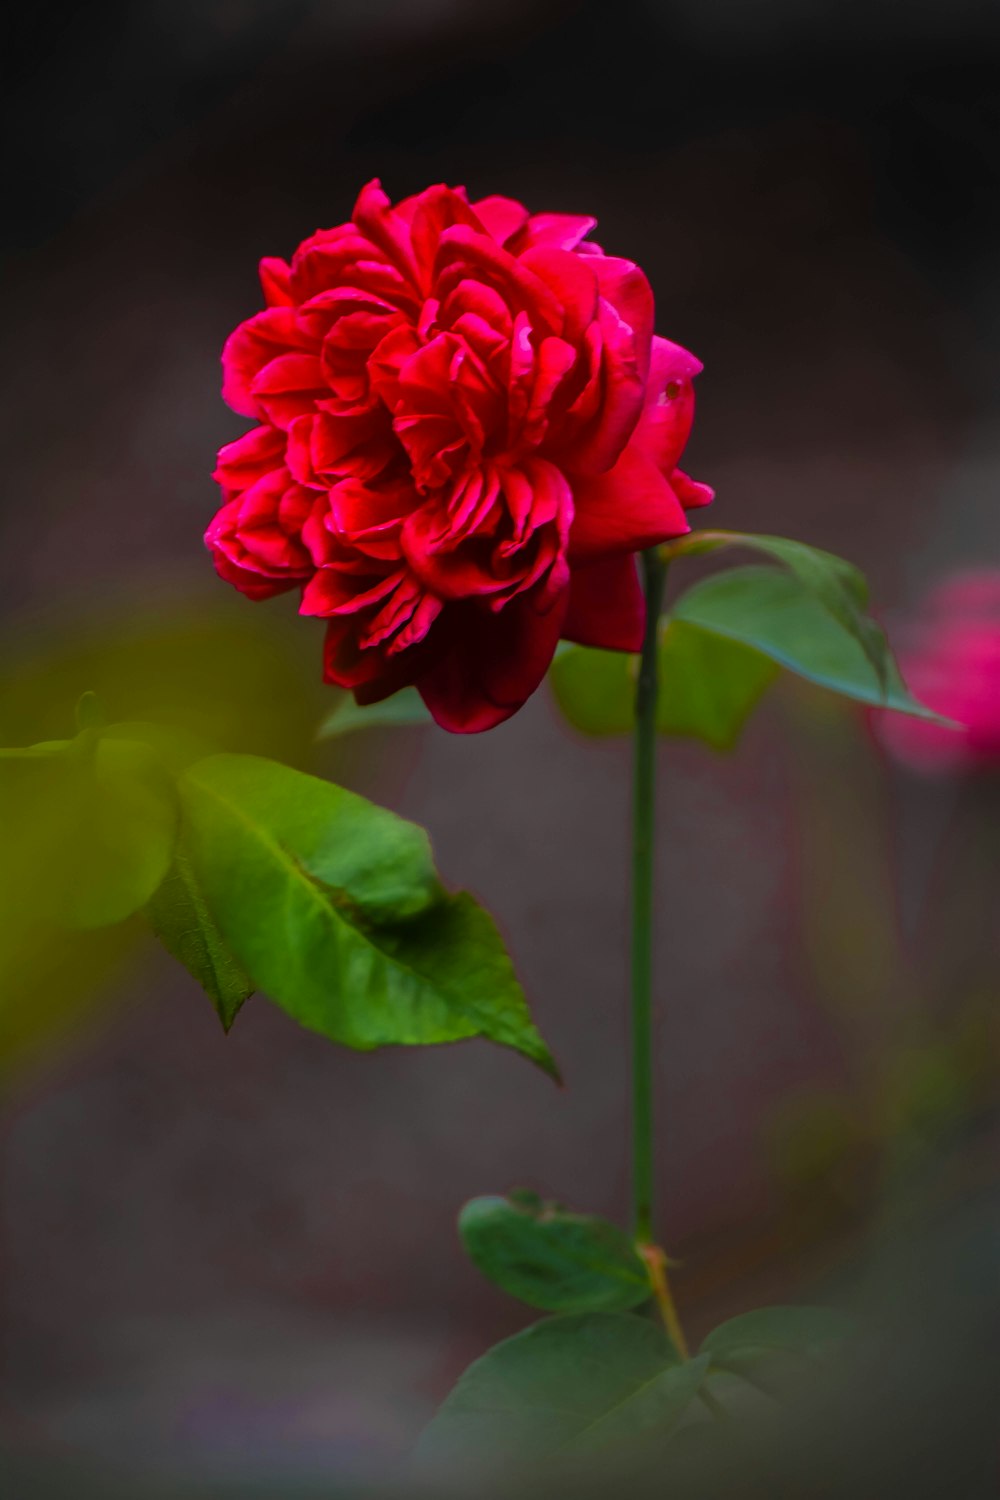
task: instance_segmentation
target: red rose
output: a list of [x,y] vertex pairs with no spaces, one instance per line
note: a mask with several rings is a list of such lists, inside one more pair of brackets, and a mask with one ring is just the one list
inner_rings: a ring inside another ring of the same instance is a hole
[[611,649],[638,650],[645,612],[633,553],[689,530],[684,509],[709,502],[712,492],[676,469],[692,423],[696,358],[653,333],[653,297],[643,272],[588,241],[592,218],[529,213],[513,200],[493,196],[470,205],[463,190],[435,186],[393,207],[375,181],[363,189],[349,223],[313,234],[288,263],[266,258],[260,267],[267,308],[237,327],[223,349],[224,397],[235,410],[261,424],[221,450],[216,475],[227,500],[205,537],[220,575],[254,599],[302,586],[302,612],[326,619],[325,677],[370,703],[414,682],[438,723],[455,732],[485,730],[515,713],[544,677],[559,637]]

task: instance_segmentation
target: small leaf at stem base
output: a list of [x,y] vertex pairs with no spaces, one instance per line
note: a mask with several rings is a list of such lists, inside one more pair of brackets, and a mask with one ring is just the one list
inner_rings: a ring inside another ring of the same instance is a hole
[[503,1290],[534,1307],[553,1312],[624,1311],[649,1300],[651,1291],[647,1270],[626,1234],[613,1224],[598,1217],[570,1213],[559,1206],[516,1191],[508,1197],[479,1197],[464,1206],[458,1221],[460,1238],[469,1256],[482,1274]]

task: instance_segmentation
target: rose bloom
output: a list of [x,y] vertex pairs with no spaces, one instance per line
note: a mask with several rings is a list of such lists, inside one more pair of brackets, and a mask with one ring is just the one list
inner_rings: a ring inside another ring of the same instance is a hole
[[240,325],[225,344],[223,398],[258,425],[221,450],[215,475],[226,499],[205,536],[220,575],[254,600],[301,588],[301,613],[326,620],[325,677],[368,704],[414,683],[438,723],[452,731],[486,730],[515,713],[543,679],[559,639],[632,652],[641,646],[645,609],[633,554],[689,531],[686,509],[708,503],[713,493],[677,468],[693,420],[692,380],[702,366],[690,353],[653,333],[653,298],[647,279],[633,262],[606,255],[589,239],[593,218],[529,212],[514,200],[492,196],[470,204],[463,189],[434,186],[393,206],[375,180],[361,191],[350,222],[311,235],[288,262],[267,257],[259,266],[267,307]]
[[872,716],[876,735],[891,755],[915,770],[933,774],[1000,768],[1000,571],[979,570],[956,575],[932,593],[912,634],[909,648],[901,653],[901,664],[907,684],[918,698],[939,713],[963,726],[957,730],[900,714],[878,713]]

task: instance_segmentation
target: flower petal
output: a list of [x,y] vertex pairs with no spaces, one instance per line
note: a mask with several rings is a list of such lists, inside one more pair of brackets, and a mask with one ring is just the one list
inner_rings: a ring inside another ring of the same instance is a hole
[[353,222],[375,246],[382,250],[403,273],[415,279],[416,267],[407,222],[393,207],[378,179],[373,179],[361,190],[352,213]]
[[635,552],[687,533],[690,529],[681,504],[670,485],[651,460],[633,443],[627,447],[615,465],[607,473],[573,479],[575,515],[569,541],[570,563],[584,562],[620,552]]
[[253,390],[253,384],[264,368],[277,358],[315,347],[313,341],[299,327],[293,309],[286,306],[270,307],[241,323],[226,341],[222,352],[223,375],[222,397],[232,409],[245,416],[262,417],[265,413]]
[[654,304],[652,291],[645,273],[631,261],[609,256],[588,257],[584,263],[593,269],[597,279],[601,295],[615,310],[618,316],[631,331],[632,357],[636,360],[640,375],[644,383],[648,374],[654,321]]
[[269,307],[293,305],[294,301],[291,291],[290,282],[291,268],[283,259],[276,257],[263,257],[259,263],[259,275],[266,302]]
[[245,490],[271,471],[281,466],[285,450],[285,434],[270,425],[254,427],[234,441],[225,445],[219,450],[216,467],[212,476],[223,488],[227,498]]
[[324,379],[320,361],[313,353],[282,353],[271,361],[253,377],[251,388],[252,397],[268,420],[278,427],[287,429],[295,418],[315,410],[316,402],[330,393]]
[[652,344],[651,360],[644,407],[636,432],[636,439],[663,472],[669,476],[678,462],[687,442],[693,421],[695,400],[692,382],[702,367],[699,361],[680,346],[656,336]]
[[597,398],[593,419],[568,450],[564,462],[584,473],[603,473],[613,466],[632,437],[642,412],[646,389],[645,367],[648,362],[648,348],[644,353],[631,326],[603,295],[599,300],[597,321],[588,331],[588,341],[599,329],[601,357],[596,389],[592,377],[571,410],[571,415],[578,413]]
[[715,491],[708,485],[695,481],[676,467],[670,476],[670,485],[685,509],[699,508],[708,504],[714,499]]
[[527,223],[529,218],[527,209],[517,201],[498,195],[493,195],[478,201],[470,205],[481,225],[498,243],[503,244]]
[[[378,649],[362,650],[358,645],[356,623],[345,616],[333,616],[328,621],[324,645],[324,682],[354,690],[358,701],[370,702],[388,694],[378,691],[385,674],[385,665],[382,654]],[[378,684],[373,695],[362,699],[361,690]]]
[[527,311],[536,330],[559,334],[563,324],[563,311],[558,297],[544,281],[489,236],[459,225],[444,231],[437,252],[435,269],[439,296],[443,302],[461,281],[470,276],[499,291],[512,311]]
[[578,340],[596,315],[599,283],[592,268],[597,264],[596,258],[584,258],[562,250],[539,246],[530,249],[520,256],[519,263],[527,267],[551,288],[563,308],[564,326],[560,331],[566,339]]
[[571,572],[569,605],[562,633],[563,638],[587,646],[638,653],[642,646],[646,614],[644,598],[634,556],[620,556],[573,568]]
[[313,575],[305,587],[299,612],[303,615],[327,618],[334,616],[352,616],[380,603],[393,592],[405,575],[401,569],[374,581],[366,580],[368,586],[359,590],[355,579],[332,567],[320,567]]
[[235,587],[248,598],[254,601],[259,601],[274,597],[296,586],[297,580],[267,578],[259,573],[241,567],[218,548],[210,548],[213,563],[218,576]]
[[550,213],[530,215],[527,222],[510,247],[518,254],[533,245],[545,245],[564,250],[574,250],[592,229],[596,227],[597,220],[592,217]]
[[457,607],[441,618],[437,629],[448,634],[439,642],[440,658],[417,679],[416,686],[437,723],[451,732],[472,733],[488,730],[512,716],[539,686],[549,666],[562,629],[568,598],[568,588],[564,586],[551,596],[538,592],[518,595],[496,614],[470,604]]
[[463,196],[442,184],[428,189],[415,198],[410,233],[421,290],[428,294],[431,286],[434,259],[441,236],[445,230],[456,225],[464,225],[476,232],[481,232],[483,226]]

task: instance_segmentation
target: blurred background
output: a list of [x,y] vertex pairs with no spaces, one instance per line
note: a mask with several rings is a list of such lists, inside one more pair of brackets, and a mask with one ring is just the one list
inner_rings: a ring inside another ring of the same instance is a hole
[[[486,1044],[362,1055],[329,1046],[256,996],[227,1038],[192,979],[139,939],[81,959],[88,1006],[67,1006],[65,975],[31,976],[0,1037],[0,1422],[12,1453],[60,1455],[132,1473],[294,1482],[391,1467],[467,1360],[530,1318],[486,1284],[459,1251],[453,1218],[466,1197],[522,1184],[591,1212],[625,1215],[627,744],[574,737],[543,689],[516,719],[480,739],[415,728],[319,745],[321,631],[286,599],[255,607],[216,581],[200,537],[216,506],[214,451],[244,427],[219,399],[219,350],[231,327],[260,306],[255,263],[348,216],[360,185],[376,174],[394,199],[438,180],[599,218],[599,242],[645,267],[657,295],[657,328],[705,360],[689,470],[717,488],[713,525],[789,534],[849,556],[869,574],[879,615],[905,639],[927,589],[954,570],[1000,564],[1000,282],[1000,15],[987,0],[592,0],[120,0],[116,5],[21,7],[8,28],[0,530],[0,730],[6,745],[69,734],[78,694],[97,687],[115,719],[172,714],[236,749],[264,751],[338,779],[428,826],[445,879],[472,890],[497,916],[567,1087]],[[990,1197],[996,1166],[999,784],[989,773],[920,775],[884,755],[862,718],[818,694],[777,689],[729,759],[680,741],[661,747],[658,991],[662,1220],[683,1315],[695,1333],[755,1303],[827,1296],[852,1282],[872,1245]]]

